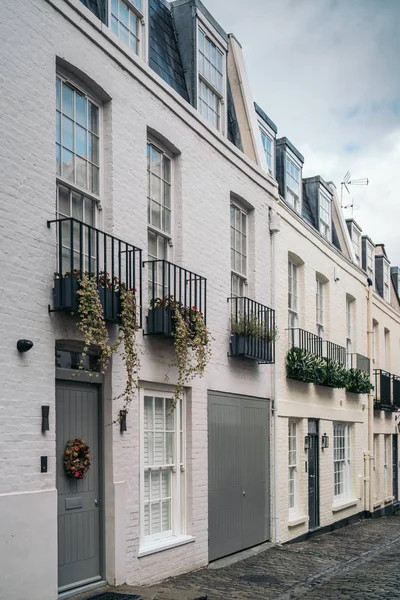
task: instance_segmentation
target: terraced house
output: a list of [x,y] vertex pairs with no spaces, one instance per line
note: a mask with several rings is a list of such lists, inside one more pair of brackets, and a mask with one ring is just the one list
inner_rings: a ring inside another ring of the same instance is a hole
[[[218,24],[199,0],[16,0],[3,8],[0,28],[2,93],[0,99],[2,122],[0,213],[2,276],[0,284],[1,367],[0,506],[0,596],[20,600],[55,600],[108,583],[146,584],[206,565],[209,561],[270,540],[283,542],[393,504],[397,497],[397,423],[384,394],[396,394],[399,309],[397,269],[391,271],[383,248],[373,246],[342,216],[334,184],[318,176],[302,179],[303,156],[253,99],[239,42]],[[376,371],[375,397],[368,393],[370,367]],[[381,361],[387,328],[393,347]]]

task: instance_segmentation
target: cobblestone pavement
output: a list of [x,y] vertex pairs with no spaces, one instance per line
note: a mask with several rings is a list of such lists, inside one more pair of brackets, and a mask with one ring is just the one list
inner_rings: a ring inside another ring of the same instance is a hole
[[207,568],[167,580],[162,585],[164,592],[170,598],[184,590],[192,599],[206,594],[207,600],[295,600],[379,600],[400,599],[400,514],[388,517],[361,521],[351,526],[298,543],[274,547],[258,555],[224,568],[213,570]]

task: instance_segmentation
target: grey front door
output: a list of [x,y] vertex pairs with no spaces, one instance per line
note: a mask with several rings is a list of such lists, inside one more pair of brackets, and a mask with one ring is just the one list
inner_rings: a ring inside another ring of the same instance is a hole
[[208,435],[209,492],[209,561],[213,560],[266,541],[270,537],[269,482],[269,401],[263,399],[213,392],[209,392]]
[[[100,463],[99,424],[99,396],[98,385],[76,381],[56,380],[56,437],[58,512],[58,587],[62,591],[101,579],[100,516],[99,502],[100,492],[99,467]],[[83,480],[74,479],[67,476],[64,467],[63,460],[65,448],[68,441],[75,438],[82,438],[90,448],[91,467]]]
[[309,517],[309,530],[313,529],[319,526],[319,446],[318,425],[318,421],[313,419],[309,419],[308,424],[308,436],[309,440],[308,459],[308,495]]
[[393,441],[393,454],[392,458],[393,478],[393,489],[394,503],[397,503],[399,499],[398,494],[398,435],[394,433],[392,443]]

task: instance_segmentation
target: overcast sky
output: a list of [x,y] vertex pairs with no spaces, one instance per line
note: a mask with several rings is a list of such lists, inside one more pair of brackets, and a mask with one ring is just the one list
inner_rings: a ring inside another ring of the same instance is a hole
[[324,179],[334,181],[340,195],[340,182],[347,171],[351,172],[352,179],[368,177],[369,187],[353,187],[345,203],[355,202],[353,217],[375,243],[384,242],[392,265],[400,265],[400,0],[246,0],[204,0],[205,5],[227,33],[234,33],[242,46],[254,99],[277,125],[279,137],[286,136],[305,155],[304,176],[321,175]]

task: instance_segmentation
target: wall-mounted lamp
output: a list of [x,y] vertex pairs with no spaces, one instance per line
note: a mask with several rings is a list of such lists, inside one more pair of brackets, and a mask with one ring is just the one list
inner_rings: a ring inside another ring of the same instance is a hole
[[119,411],[120,431],[121,433],[127,431],[127,419],[126,421],[127,414],[127,410],[121,410]]
[[17,341],[17,350],[22,353],[25,352],[29,351],[33,346],[33,342],[29,340],[25,339],[21,339]]
[[50,430],[49,429],[49,408],[51,407],[44,405],[41,406],[42,417],[42,421],[41,430],[42,432]]
[[306,435],[304,439],[304,450],[307,451],[309,449],[310,445],[310,436],[308,435]]
[[321,440],[322,444],[321,447],[322,449],[326,449],[329,448],[329,438],[325,432],[322,436]]

